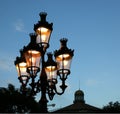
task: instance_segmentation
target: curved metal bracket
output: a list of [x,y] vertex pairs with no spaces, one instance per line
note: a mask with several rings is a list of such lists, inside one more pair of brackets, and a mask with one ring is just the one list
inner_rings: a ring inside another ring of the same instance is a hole
[[61,88],[62,92],[58,92],[57,88],[56,87],[55,85],[54,87],[55,93],[59,94],[57,95],[62,95],[67,87],[67,85],[65,85],[65,81],[63,79],[62,81],[62,85],[58,86]]

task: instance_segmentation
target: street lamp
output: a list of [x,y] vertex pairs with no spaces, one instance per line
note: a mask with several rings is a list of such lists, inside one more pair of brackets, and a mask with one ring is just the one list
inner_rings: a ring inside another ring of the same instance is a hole
[[[40,13],[41,20],[36,24],[34,24],[34,29],[35,33],[31,33],[30,36],[30,43],[26,46],[22,47],[24,48],[20,50],[20,57],[16,57],[15,63],[14,61],[18,74],[18,78],[22,84],[23,90],[25,89],[30,79],[31,79],[31,83],[29,84],[32,89],[31,91],[31,95],[35,95],[40,92],[41,92],[41,97],[39,102],[40,104],[40,111],[43,112],[47,112],[47,103],[48,101],[46,97],[46,94],[48,94],[50,100],[52,100],[55,94],[62,95],[64,92],[67,86],[65,83],[65,81],[70,73],[70,66],[72,58],[74,54],[74,50],[69,49],[67,46],[67,39],[65,38],[63,38],[59,41],[61,42],[61,46],[59,50],[54,51],[54,53],[55,61],[53,58],[53,54],[51,53],[47,53],[48,59],[49,60],[45,61],[45,57],[46,51],[49,46],[49,42],[52,30],[53,23],[51,23],[49,24],[46,20],[47,13],[44,12]],[[57,77],[59,76],[62,83],[60,86],[60,87],[62,91],[60,92],[57,91],[57,89],[56,85],[58,82]],[[36,77],[38,72],[40,72],[40,76],[37,82],[35,79]]]
[[22,55],[23,55],[23,51],[21,49],[20,52],[20,56],[22,57],[16,57],[16,61],[14,62],[18,73],[18,78],[22,84],[25,89],[27,83],[29,79],[29,75],[26,70],[27,68],[26,60],[25,59]]

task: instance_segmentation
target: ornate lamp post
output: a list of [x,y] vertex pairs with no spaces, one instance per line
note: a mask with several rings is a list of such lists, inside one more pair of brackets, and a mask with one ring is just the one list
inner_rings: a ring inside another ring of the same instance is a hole
[[[31,83],[29,84],[31,87],[32,88],[31,95],[35,95],[39,92],[41,92],[41,97],[39,102],[40,104],[40,111],[43,112],[47,112],[47,103],[48,101],[46,97],[46,94],[48,94],[50,100],[52,100],[55,94],[62,95],[64,92],[67,86],[65,83],[65,81],[70,73],[70,66],[74,51],[74,50],[69,49],[67,46],[67,39],[65,38],[63,38],[59,41],[61,42],[61,46],[59,50],[54,51],[54,54],[55,60],[53,60],[53,54],[51,53],[47,53],[48,59],[49,60],[45,61],[45,57],[46,51],[49,46],[49,42],[51,33],[53,29],[52,26],[54,25],[51,23],[49,24],[46,20],[47,13],[43,12],[41,13],[40,14],[41,20],[36,24],[34,25],[34,29],[35,33],[31,33],[30,36],[30,43],[26,46],[22,47],[24,48],[20,50],[20,57],[16,57],[15,63],[14,61],[18,74],[18,78],[22,84],[23,90],[25,89],[30,79],[31,79]],[[60,86],[60,87],[62,91],[60,92],[57,91],[56,85],[58,81],[57,82],[57,77],[59,76],[62,83]],[[40,72],[40,76],[37,82],[35,79],[36,77],[38,72]]]

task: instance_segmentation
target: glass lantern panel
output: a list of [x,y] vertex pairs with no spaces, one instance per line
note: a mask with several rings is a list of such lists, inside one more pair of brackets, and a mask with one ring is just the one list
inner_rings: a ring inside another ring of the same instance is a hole
[[18,74],[19,77],[23,75],[28,75],[27,70],[26,72],[27,64],[24,62],[17,64],[16,67]]
[[38,34],[36,42],[39,44],[40,43],[48,43],[49,41],[50,36],[51,32],[52,31],[48,29],[43,27],[39,27],[37,30],[37,34]]
[[68,54],[61,54],[63,55],[59,55],[56,59],[56,60],[59,64],[59,69],[68,69],[69,70],[70,69],[71,61],[71,56]]
[[27,64],[24,62],[20,63],[19,63],[20,75],[23,76],[21,75],[25,76],[23,75],[28,75],[27,70],[26,72]]
[[18,64],[17,63],[16,68],[18,73],[18,77],[20,77],[21,74],[20,71]]
[[57,77],[56,78],[57,74],[57,68],[54,66],[49,66],[45,68],[46,74],[47,74],[47,78],[48,80],[52,79],[56,79]]
[[66,60],[60,61],[59,62],[59,70],[58,68],[59,72],[64,73],[68,73],[68,70],[70,70],[71,63],[71,59],[67,61]]
[[64,60],[68,60],[72,58],[71,57],[69,54],[63,54],[59,55],[56,59],[58,61],[62,61],[64,58]]
[[40,61],[41,53],[38,51],[33,50],[29,50],[26,54],[25,56],[27,63],[28,68],[29,67],[33,66],[38,67],[40,66]]

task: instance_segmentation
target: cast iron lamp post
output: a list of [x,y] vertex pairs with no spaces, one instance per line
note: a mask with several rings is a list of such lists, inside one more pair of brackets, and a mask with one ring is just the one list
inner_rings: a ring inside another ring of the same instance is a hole
[[[39,102],[40,104],[40,111],[43,112],[47,112],[47,103],[48,101],[46,97],[46,94],[48,94],[49,99],[52,100],[55,94],[62,95],[64,92],[67,86],[65,83],[66,80],[68,75],[70,74],[70,66],[72,58],[74,54],[74,50],[69,49],[67,46],[67,39],[65,38],[63,38],[59,41],[61,42],[61,46],[59,50],[54,51],[54,54],[55,60],[53,60],[53,54],[51,53],[47,53],[48,59],[49,60],[45,61],[45,57],[46,51],[49,46],[49,42],[51,33],[53,29],[52,26],[54,24],[50,23],[50,25],[46,20],[47,13],[43,12],[41,13],[40,14],[41,20],[36,24],[34,25],[34,29],[35,33],[31,33],[30,36],[30,43],[26,46],[22,47],[24,48],[20,50],[20,57],[16,57],[15,63],[14,61],[18,74],[18,78],[20,81],[22,85],[23,91],[24,91],[30,79],[31,79],[31,83],[29,83],[30,87],[32,88],[31,91],[31,95],[35,95],[40,92],[41,92],[41,97]],[[58,92],[57,89],[56,85],[58,81],[57,77],[59,76],[62,83],[60,86],[61,90],[61,92]],[[40,76],[38,80],[36,82],[36,77],[38,72],[40,72]]]

